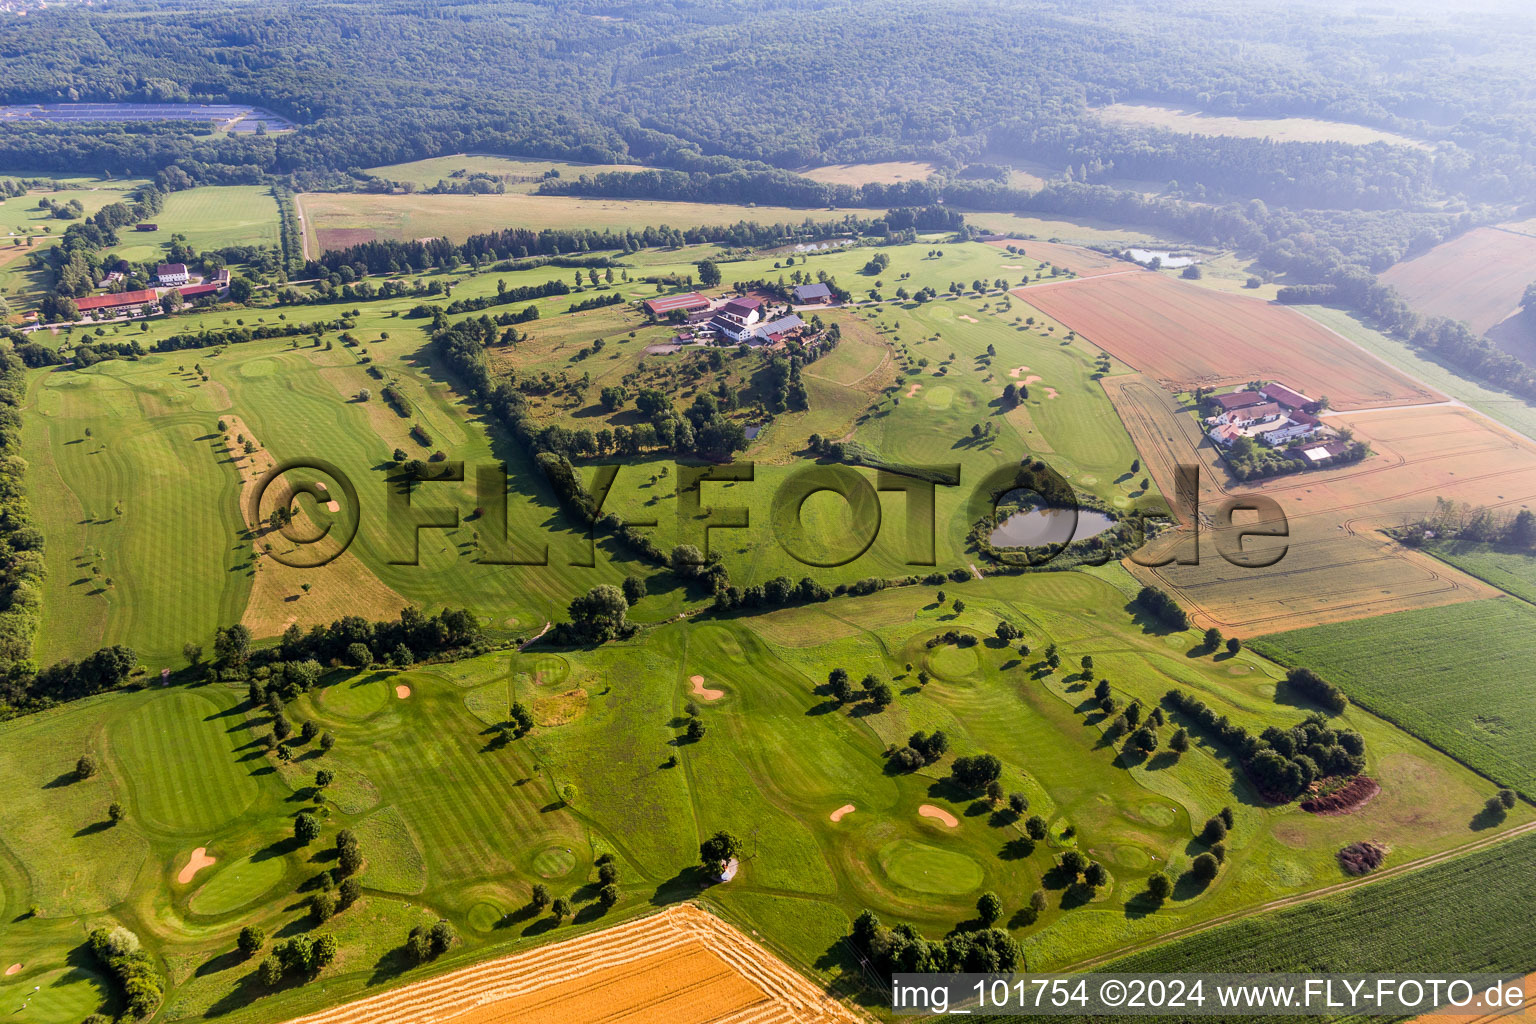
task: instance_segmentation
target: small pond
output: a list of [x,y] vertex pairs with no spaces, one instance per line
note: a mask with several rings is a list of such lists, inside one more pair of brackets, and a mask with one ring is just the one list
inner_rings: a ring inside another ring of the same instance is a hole
[[1148,264],[1154,259],[1159,259],[1161,267],[1168,269],[1178,269],[1201,262],[1193,256],[1176,255],[1168,251],[1131,248],[1125,251],[1136,262],[1142,264]]
[[991,543],[998,548],[1027,547],[1061,544],[1074,540],[1082,540],[1099,534],[1115,526],[1117,521],[1102,513],[1086,509],[1077,511],[1076,530],[1072,529],[1072,516],[1069,510],[1035,508],[1014,513],[997,526],[989,537]]

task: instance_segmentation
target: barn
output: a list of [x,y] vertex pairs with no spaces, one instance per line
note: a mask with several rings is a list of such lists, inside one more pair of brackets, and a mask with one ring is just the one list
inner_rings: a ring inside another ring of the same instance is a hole
[[663,319],[678,311],[686,313],[710,308],[710,300],[698,292],[685,293],[646,300],[642,305],[653,318]]

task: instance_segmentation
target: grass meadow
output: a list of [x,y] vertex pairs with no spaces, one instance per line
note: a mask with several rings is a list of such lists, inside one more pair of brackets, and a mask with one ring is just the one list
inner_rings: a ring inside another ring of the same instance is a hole
[[1307,666],[1344,689],[1351,699],[1393,721],[1493,779],[1531,797],[1536,794],[1536,762],[1527,739],[1536,723],[1524,684],[1526,670],[1536,656],[1536,607],[1515,598],[1497,598],[1286,632],[1257,639],[1254,646],[1282,662]]
[[126,228],[118,234],[123,243],[113,250],[119,257],[134,262],[148,262],[160,259],[171,234],[184,234],[189,245],[197,251],[214,250],[230,246],[264,246],[275,248],[280,245],[278,208],[271,189],[265,186],[206,186],[169,194],[163,210],[153,218],[159,229],[156,233],[143,233]]
[[366,173],[394,181],[407,182],[419,188],[428,188],[443,180],[454,181],[454,172],[485,173],[501,177],[509,190],[524,193],[532,192],[546,173],[554,171],[563,177],[578,177],[583,174],[592,175],[606,172],[639,171],[646,168],[633,164],[591,164],[558,160],[524,159],[485,154],[455,154],[366,169]]
[[[78,956],[83,926],[121,920],[163,959],[169,982],[164,1019],[290,1017],[378,986],[601,925],[684,898],[700,898],[812,975],[836,986],[853,982],[840,937],[864,907],[937,937],[971,920],[980,891],[996,890],[1034,968],[1049,969],[1154,940],[1166,931],[1343,881],[1334,850],[1366,833],[1391,845],[1393,865],[1495,834],[1475,818],[1490,784],[1364,710],[1350,708],[1343,720],[1363,733],[1381,795],[1350,817],[1320,817],[1264,803],[1198,735],[1188,753],[1127,762],[1104,738],[1089,686],[1068,668],[1045,673],[1037,651],[1055,641],[1070,667],[1088,653],[1119,696],[1154,703],[1171,685],[1186,687],[1249,728],[1294,722],[1310,710],[1275,688],[1283,670],[1253,653],[1212,658],[1194,633],[1149,633],[1125,606],[1134,583],[1117,568],[953,584],[967,605],[961,614],[920,586],[747,618],[657,624],[635,640],[593,649],[512,651],[404,672],[333,673],[287,712],[336,736],[332,752],[296,741],[286,765],[260,749],[268,715],[230,685],[152,687],[79,702],[0,726],[0,785],[4,785],[0,947],[25,969],[0,983],[0,1005],[48,978],[50,1003],[33,1003],[29,1022],[71,1024],[103,998],[103,983]],[[952,755],[990,751],[1004,761],[1003,783],[1050,823],[1048,839],[1032,844],[1015,817],[945,782],[950,758],[912,775],[888,771],[883,752],[916,729],[947,732]],[[238,928],[253,921],[279,937],[312,929],[338,934],[343,954],[321,983],[267,992],[232,948]],[[307,922],[303,899],[342,826],[359,833],[365,855],[363,900],[320,927]],[[1208,888],[1184,880],[1161,908],[1141,895],[1152,870],[1181,874],[1203,846],[1194,838],[1202,822],[1225,805],[1236,811],[1226,868]],[[889,709],[840,705],[818,690],[831,666],[890,680],[898,695]],[[408,971],[398,948],[410,926],[443,916],[464,940],[434,967]],[[699,840],[721,827],[745,839],[742,871],[730,885],[709,885],[694,866]],[[1086,903],[1051,870],[1056,857],[1072,846],[1108,866],[1113,881]],[[1000,618],[1019,624],[1037,653],[1027,658],[1003,644],[926,648],[925,639],[951,629],[987,638]],[[578,913],[562,927],[524,908],[533,882],[573,898]],[[610,852],[620,865],[622,899],[606,914],[595,902],[593,860]],[[534,711],[534,731],[506,744],[493,739],[512,699]],[[308,806],[323,817],[322,838],[308,847],[291,840],[291,816]],[[183,885],[176,876],[199,845],[217,860]],[[71,769],[80,753],[94,753],[103,771],[80,782]],[[692,700],[707,730],[699,742],[682,739]],[[1038,920],[1022,910],[1036,887],[1049,894]],[[317,800],[311,779],[320,766],[338,778]],[[917,812],[927,803],[955,816],[953,829]],[[693,696],[692,675],[724,694],[711,701]],[[104,820],[113,799],[129,811],[116,827]],[[1532,817],[1522,805],[1507,824]]]

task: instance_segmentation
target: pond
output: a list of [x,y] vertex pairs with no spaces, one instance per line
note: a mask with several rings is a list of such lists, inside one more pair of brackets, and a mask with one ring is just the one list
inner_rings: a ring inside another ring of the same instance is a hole
[[1161,267],[1168,269],[1177,269],[1189,266],[1200,262],[1197,258],[1191,256],[1177,255],[1169,251],[1151,250],[1136,248],[1131,248],[1125,251],[1136,262],[1142,264],[1148,264],[1154,259],[1160,260]]
[[1072,540],[1082,540],[1099,534],[1115,526],[1117,521],[1102,513],[1086,509],[1078,511],[1075,531],[1072,526],[1072,516],[1070,510],[1034,508],[1014,513],[996,527],[988,538],[995,547],[1004,548],[1039,546],[1062,544]]

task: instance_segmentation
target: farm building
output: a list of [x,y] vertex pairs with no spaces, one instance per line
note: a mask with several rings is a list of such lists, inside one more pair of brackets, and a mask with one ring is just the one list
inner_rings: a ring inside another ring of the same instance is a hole
[[1209,436],[1220,446],[1228,447],[1239,437],[1245,436],[1272,445],[1278,445],[1328,430],[1320,420],[1304,411],[1302,407],[1313,403],[1308,397],[1283,385],[1270,384],[1258,391],[1244,390],[1227,394],[1210,396],[1208,400],[1221,411],[1205,418]]
[[1278,404],[1287,411],[1302,409],[1309,405],[1314,404],[1314,400],[1290,388],[1278,383],[1269,383],[1260,389],[1260,393]]
[[75,299],[76,307],[82,312],[105,309],[115,309],[153,304],[157,301],[157,292],[153,289],[143,290],[96,296],[89,296]]
[[1221,408],[1225,414],[1257,406],[1270,401],[1269,397],[1258,392],[1243,390],[1225,394],[1213,395],[1209,396],[1209,400]]
[[642,305],[652,317],[660,319],[665,318],[678,311],[688,313],[699,310],[708,310],[711,301],[697,291],[684,294],[668,296],[647,300]]
[[135,225],[135,230],[143,232],[153,232],[158,231],[158,223],[142,222]]
[[179,289],[181,296],[188,300],[199,297],[210,295],[215,295],[222,290],[217,283],[205,283],[203,284],[186,286]]
[[186,264],[176,264],[162,264],[157,267],[156,276],[158,282],[163,286],[178,286],[186,283],[191,279]]
[[776,344],[782,341],[794,332],[799,330],[805,326],[805,322],[797,315],[790,314],[759,325],[752,332],[755,340],[768,344]]
[[829,286],[824,283],[797,285],[793,291],[793,301],[798,304],[828,304],[832,302],[833,296]]
[[748,298],[731,298],[715,310],[715,314],[710,321],[710,325],[715,331],[734,342],[746,341],[753,333],[753,329],[760,317],[760,304]]

